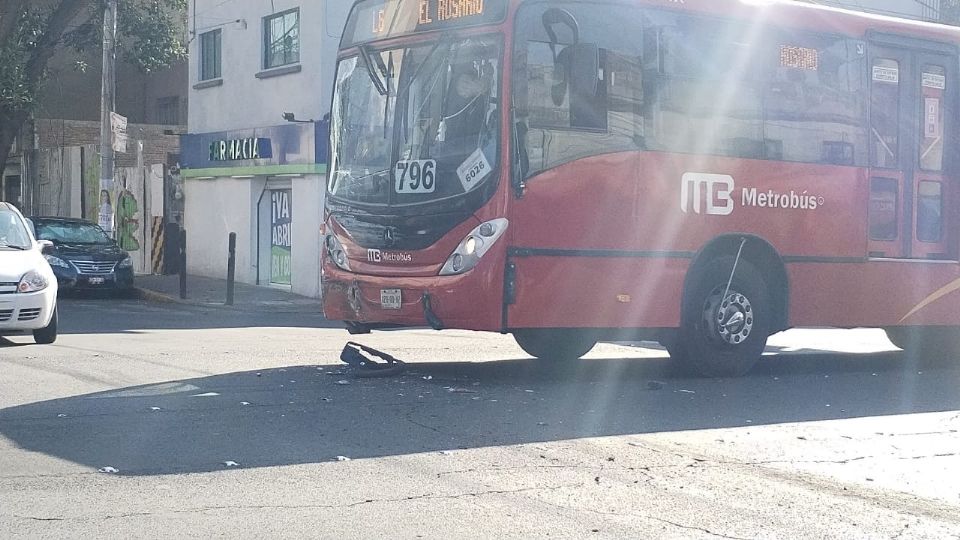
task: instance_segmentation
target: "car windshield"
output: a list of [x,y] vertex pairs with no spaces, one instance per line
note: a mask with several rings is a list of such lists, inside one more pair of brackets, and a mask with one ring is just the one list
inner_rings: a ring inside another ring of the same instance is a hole
[[100,227],[92,223],[74,222],[36,222],[37,238],[58,243],[75,244],[110,244],[111,240]]
[[329,193],[342,201],[384,206],[407,206],[424,205],[461,196],[476,189],[493,178],[492,170],[498,162],[497,147],[498,82],[500,77],[500,42],[493,38],[472,38],[460,40],[443,39],[431,44],[376,51],[363,49],[360,55],[344,59],[339,63],[332,115],[331,143],[332,153]]
[[0,249],[8,250],[12,249],[17,250],[22,250],[29,249],[32,244],[28,231],[23,221],[17,213],[5,208],[0,208]]

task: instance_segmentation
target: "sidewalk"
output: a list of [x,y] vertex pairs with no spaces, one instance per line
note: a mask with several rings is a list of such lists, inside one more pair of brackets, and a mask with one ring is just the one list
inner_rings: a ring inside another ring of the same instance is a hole
[[135,284],[141,298],[148,301],[180,303],[210,307],[218,307],[226,309],[249,310],[272,312],[290,312],[317,313],[321,311],[320,300],[297,295],[283,290],[264,286],[255,286],[239,282],[235,283],[234,306],[225,306],[227,286],[226,280],[197,276],[187,276],[187,300],[181,300],[179,294],[179,275],[136,275]]

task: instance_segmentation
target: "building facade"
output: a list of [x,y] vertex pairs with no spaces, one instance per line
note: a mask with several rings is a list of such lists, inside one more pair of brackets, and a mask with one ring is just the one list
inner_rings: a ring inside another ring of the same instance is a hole
[[328,141],[325,118],[330,108],[336,51],[351,0],[304,1],[292,0],[236,0],[227,4],[219,0],[193,0],[190,7],[190,105],[187,135],[181,138],[181,171],[189,273],[220,278],[226,275],[228,235],[237,233],[236,280],[246,283],[287,288],[300,295],[319,297],[319,266]]
[[[81,53],[61,47],[49,61],[38,108],[24,126],[0,175],[0,200],[14,203],[26,213],[80,216],[89,214],[78,210],[78,202],[63,205],[49,204],[53,193],[59,194],[83,188],[70,186],[71,174],[46,174],[34,165],[50,153],[76,153],[75,166],[84,171],[92,169],[93,177],[98,176],[99,156],[95,150],[85,151],[84,147],[99,147],[100,135],[101,63],[100,51],[92,49]],[[165,69],[146,74],[130,63],[120,60],[117,65],[116,112],[128,119],[129,151],[117,154],[117,167],[129,167],[140,164],[150,165],[176,162],[179,151],[179,135],[186,130],[188,104],[187,61],[180,61]],[[77,68],[78,60],[87,66],[83,71]]]

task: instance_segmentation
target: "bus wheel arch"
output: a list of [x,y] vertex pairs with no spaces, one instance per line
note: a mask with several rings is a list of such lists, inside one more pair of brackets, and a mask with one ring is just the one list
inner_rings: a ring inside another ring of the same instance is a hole
[[697,274],[717,259],[726,256],[736,257],[742,241],[745,239],[741,260],[749,261],[762,275],[770,290],[774,318],[771,325],[771,331],[775,333],[789,328],[789,310],[790,290],[789,279],[783,259],[772,245],[760,236],[749,234],[727,234],[714,238],[695,255],[685,278],[681,308],[687,304],[686,294],[690,289],[692,279],[696,278]]
[[746,373],[760,358],[768,336],[787,327],[788,288],[786,270],[780,257],[768,242],[754,236],[741,234],[718,237],[705,246],[696,256],[685,278],[681,307],[681,324],[679,329],[663,340],[676,365],[689,372],[704,376],[737,376]]

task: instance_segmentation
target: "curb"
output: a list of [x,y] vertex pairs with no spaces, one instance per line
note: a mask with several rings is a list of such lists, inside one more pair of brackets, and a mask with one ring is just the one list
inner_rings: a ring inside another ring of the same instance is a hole
[[139,287],[134,287],[137,299],[158,303],[171,303],[189,305],[197,305],[197,304],[168,295],[151,290]]
[[281,306],[275,305],[266,306],[260,305],[237,306],[239,305],[228,306],[224,303],[218,302],[202,302],[189,299],[185,300],[178,297],[166,294],[140,287],[134,287],[136,294],[136,298],[148,302],[170,304],[185,305],[229,311],[244,312],[256,311],[270,313],[312,313],[312,311],[302,311],[295,309],[291,310],[277,309]]

